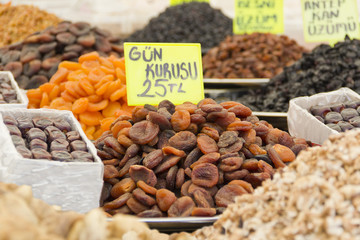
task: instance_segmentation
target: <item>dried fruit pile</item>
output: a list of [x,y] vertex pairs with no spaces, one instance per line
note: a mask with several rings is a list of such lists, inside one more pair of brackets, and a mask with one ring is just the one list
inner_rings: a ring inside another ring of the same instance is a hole
[[230,205],[213,226],[204,228],[193,233],[197,239],[335,239],[358,239],[360,235],[359,220],[360,197],[359,192],[360,153],[359,149],[360,141],[360,130],[358,129],[332,136],[320,147],[314,147],[302,152],[292,164],[275,174],[272,181],[267,181],[251,195],[244,195],[237,198],[235,203]]
[[360,115],[359,117],[360,109],[360,101],[358,100],[356,101],[350,101],[342,103],[337,103],[326,105],[315,105],[310,108],[310,112],[320,121],[325,124],[329,127],[339,132],[353,129],[354,128],[360,127]]
[[29,35],[35,32],[44,30],[45,28],[56,25],[62,21],[58,17],[45,11],[41,10],[35,6],[27,5],[21,5],[11,6],[11,2],[5,4],[0,4],[0,47],[18,42],[23,40]]
[[10,79],[6,77],[0,77],[0,104],[7,103],[19,103],[18,97],[16,92],[11,85]]
[[299,151],[308,147],[307,142],[303,139],[294,139],[287,133],[273,127],[265,121],[261,121],[253,115],[250,109],[237,102],[225,102],[220,105],[211,99],[204,99],[196,105],[188,102],[175,107],[170,101],[166,100],[159,103],[158,107],[147,105],[135,108],[131,117],[121,116],[112,123],[109,131],[105,132],[95,143],[98,153],[105,165],[104,176],[105,185],[102,200],[106,200],[103,207],[110,214],[122,213],[131,214],[136,214],[141,217],[213,216],[234,201],[235,196],[253,192],[253,188],[260,186],[263,181],[271,178],[277,168],[282,168],[288,163],[294,160]]
[[232,35],[232,20],[226,16],[219,10],[213,9],[208,3],[202,2],[191,2],[170,7],[168,7],[165,11],[155,18],[151,19],[149,23],[142,29],[137,31],[126,39],[127,42],[174,42],[201,43],[202,48],[210,48],[215,46],[228,35]]
[[285,68],[283,72],[271,79],[268,85],[262,89],[255,90],[241,96],[237,99],[255,111],[265,111],[286,112],[288,109],[288,103],[290,99],[301,96],[309,96],[316,93],[325,92],[336,90],[342,87],[348,87],[360,93],[360,40],[356,39],[351,40],[347,37],[345,41],[336,43],[334,47],[323,44],[315,48],[309,53],[305,53],[302,58],[291,66]]
[[88,151],[86,144],[82,139],[80,135],[76,130],[72,130],[70,125],[67,121],[60,119],[53,120],[46,118],[36,118],[32,119],[28,117],[20,117],[16,119],[9,116],[4,116],[3,120],[10,133],[13,142],[17,150],[24,158],[37,159],[44,159],[68,162],[93,162],[93,157]]
[[203,62],[204,78],[270,78],[275,76],[283,71],[283,68],[292,64],[301,57],[304,52],[306,52],[304,48],[298,45],[295,40],[290,39],[285,35],[280,36],[272,34],[257,33],[249,34],[229,36],[216,47],[209,50],[203,58]]
[[32,191],[30,186],[18,186],[0,182],[0,236],[4,239],[16,239],[37,240],[41,239],[64,240],[89,240],[93,239],[114,240],[121,240],[128,239],[131,235],[131,239],[142,240],[168,240],[170,236],[160,233],[156,230],[150,230],[148,226],[136,218],[132,216],[117,215],[112,218],[112,221],[107,221],[106,214],[99,209],[95,209],[83,215],[72,211],[61,211],[55,206],[51,206],[39,199],[33,198]]
[[16,80],[21,88],[28,89],[36,88],[42,84],[47,82],[57,70],[60,62],[66,60],[73,61],[77,61],[80,55],[94,51],[98,51],[101,56],[107,56],[111,54],[118,57],[123,54],[123,49],[118,38],[113,37],[110,33],[102,29],[95,27],[91,27],[88,23],[84,22],[71,23],[69,22],[63,22],[55,26],[50,27],[40,32],[34,33],[21,42],[0,49],[0,70],[7,70],[12,72]]
[[75,116],[79,121],[85,133],[90,140],[98,138],[104,131],[109,130],[110,124],[119,116],[124,114],[130,116],[133,108],[127,105],[125,67],[124,59],[119,59],[113,56],[107,58],[101,57],[96,51],[79,56],[79,63],[66,61],[60,63],[58,71],[52,76],[49,83],[45,83],[36,89],[27,90],[27,94],[29,101],[28,108],[47,108],[72,111]]

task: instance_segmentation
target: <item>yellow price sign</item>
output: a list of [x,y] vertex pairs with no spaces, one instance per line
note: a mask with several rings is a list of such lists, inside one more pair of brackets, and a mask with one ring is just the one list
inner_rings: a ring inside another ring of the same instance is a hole
[[170,6],[173,6],[185,3],[194,2],[205,2],[209,3],[209,0],[170,0]]
[[343,40],[346,34],[351,38],[360,38],[358,15],[357,0],[328,0],[324,1],[306,0],[301,0],[303,20],[303,26],[305,41],[310,42],[319,42],[326,41],[332,43]]
[[252,33],[256,32],[267,33],[272,33],[276,34],[284,32],[284,21],[283,4],[283,0],[235,0],[235,16],[233,20],[233,33],[236,34]]
[[132,43],[128,42],[124,44],[124,51],[126,68],[127,90],[127,98],[129,106],[149,104],[156,105],[161,101],[167,99],[171,101],[175,104],[180,104],[186,101],[196,103],[204,98],[203,76],[202,65],[201,47],[199,43],[140,43]]

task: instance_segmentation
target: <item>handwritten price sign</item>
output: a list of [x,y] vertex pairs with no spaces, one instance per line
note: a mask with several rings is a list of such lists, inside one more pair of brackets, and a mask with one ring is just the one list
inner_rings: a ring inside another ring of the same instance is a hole
[[151,104],[156,105],[162,100],[167,99],[171,101],[175,104],[180,104],[186,101],[196,103],[204,98],[201,49],[200,44],[185,44],[163,43],[124,43],[124,49],[126,69],[127,89],[127,93],[128,105],[132,106],[137,105]]
[[235,16],[233,20],[233,30],[234,34],[239,34],[259,32],[266,33],[273,33],[275,34],[284,32],[283,9],[283,0],[235,0]]
[[356,0],[329,0],[325,1],[305,0],[301,0],[303,19],[303,24],[305,40],[308,42],[317,42],[326,41],[332,43],[342,40],[344,40],[345,35],[349,35],[350,38],[360,38],[357,2]]

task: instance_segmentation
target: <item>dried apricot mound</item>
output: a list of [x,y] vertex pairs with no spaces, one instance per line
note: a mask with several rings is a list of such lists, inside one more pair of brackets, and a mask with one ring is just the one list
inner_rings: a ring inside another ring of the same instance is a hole
[[[97,139],[106,131],[110,129],[110,124],[115,119],[121,115],[131,116],[131,112],[133,108],[127,105],[126,92],[126,86],[124,58],[119,59],[112,55],[106,58],[101,56],[96,52],[90,52],[79,57],[79,62],[64,61],[60,63],[57,71],[51,78],[49,82],[42,85],[39,88],[30,90],[27,93],[29,100],[28,108],[48,108],[72,111],[75,116],[80,122],[84,131],[89,139]],[[122,137],[123,142],[127,140]]]
[[[223,208],[234,202],[236,197],[245,194],[252,194],[255,188],[261,185],[264,180],[272,178],[277,168],[281,168],[292,162],[300,151],[307,147],[305,140],[294,139],[287,133],[274,127],[251,114],[251,110],[239,103],[233,102],[225,102],[219,105],[213,99],[204,99],[196,105],[189,102],[176,106],[166,99],[157,106],[144,105],[135,107],[131,116],[122,115],[115,119],[106,123],[110,127],[94,143],[105,165],[104,180],[108,193],[102,197],[104,210],[111,215],[118,212],[136,215],[140,217],[158,217],[213,216],[221,212]],[[94,114],[90,110],[84,114]]]

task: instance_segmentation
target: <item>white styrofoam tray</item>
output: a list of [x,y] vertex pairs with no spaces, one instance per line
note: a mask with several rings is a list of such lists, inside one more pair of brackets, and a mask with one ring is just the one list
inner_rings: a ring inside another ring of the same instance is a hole
[[287,114],[287,118],[289,133],[293,136],[306,139],[318,144],[322,144],[330,135],[335,134],[339,134],[337,131],[330,128],[321,122],[312,115],[309,110],[312,106],[319,105],[326,105],[334,103],[343,103],[347,101],[360,100],[360,95],[348,88],[341,88],[335,91],[316,94],[309,97],[300,97],[290,100],[289,105],[289,109]]
[[19,102],[20,103],[12,103],[0,104],[1,107],[4,108],[27,108],[28,102],[28,98],[27,100],[26,94],[23,94],[20,89],[17,83],[14,78],[12,73],[9,71],[0,71],[0,78],[8,78],[10,81],[12,87],[16,92],[17,98]]
[[[103,184],[103,175],[104,169],[102,161],[97,155],[95,146],[87,138],[78,122],[70,111],[65,111],[46,109],[8,109],[0,107],[0,167],[5,168],[5,173],[3,173],[3,181],[13,183],[20,185],[31,185],[34,196],[43,200],[49,204],[61,206],[63,210],[71,210],[83,213],[87,212],[94,208],[99,207],[99,203]],[[51,119],[64,119],[70,123],[72,130],[77,130],[87,145],[88,150],[94,158],[94,162],[63,162],[47,160],[25,159],[18,153],[12,141],[8,130],[3,122],[2,116],[11,116],[15,118],[27,116],[32,118],[37,117],[45,117]]]

